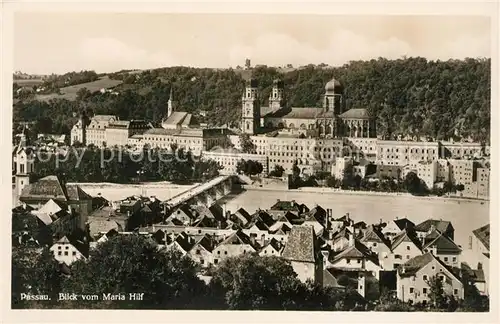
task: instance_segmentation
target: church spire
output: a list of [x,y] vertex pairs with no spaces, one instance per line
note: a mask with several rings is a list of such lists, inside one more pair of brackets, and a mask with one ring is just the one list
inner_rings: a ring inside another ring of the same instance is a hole
[[167,111],[167,118],[170,117],[174,110],[174,105],[173,88],[173,83],[170,88],[170,92],[169,97]]

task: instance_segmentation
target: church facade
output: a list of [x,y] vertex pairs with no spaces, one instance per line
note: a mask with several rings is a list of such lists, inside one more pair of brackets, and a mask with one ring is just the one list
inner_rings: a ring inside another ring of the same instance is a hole
[[278,129],[284,129],[301,131],[310,137],[333,138],[345,137],[358,138],[376,138],[376,132],[375,121],[366,109],[360,108],[345,110],[345,101],[343,88],[340,82],[334,78],[325,85],[325,91],[322,101],[322,107],[292,107],[287,102],[284,87],[284,82],[280,80],[275,80],[269,98],[267,107],[260,107],[259,102],[258,83],[256,79],[251,79],[247,83],[242,99],[242,108],[241,131],[250,135],[255,135]]

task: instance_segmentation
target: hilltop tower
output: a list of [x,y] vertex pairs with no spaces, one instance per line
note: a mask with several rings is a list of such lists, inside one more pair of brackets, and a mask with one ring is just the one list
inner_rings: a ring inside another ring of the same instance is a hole
[[284,82],[280,80],[274,80],[272,89],[271,93],[269,97],[269,107],[273,109],[273,110],[277,110],[285,106],[284,86]]
[[166,118],[170,117],[174,111],[175,101],[174,102],[173,89],[173,85],[171,85],[169,97],[167,110],[167,114]]
[[241,128],[244,133],[252,135],[257,133],[259,129],[260,121],[260,106],[258,96],[258,83],[256,79],[251,79],[247,81],[246,88],[242,98],[242,115]]

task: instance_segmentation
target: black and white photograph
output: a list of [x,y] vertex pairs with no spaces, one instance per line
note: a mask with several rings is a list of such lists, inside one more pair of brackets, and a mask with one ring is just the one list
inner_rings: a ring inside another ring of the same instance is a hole
[[140,310],[338,312],[489,313],[494,307],[489,298],[498,292],[490,268],[490,197],[494,198],[494,168],[492,136],[492,85],[493,21],[492,15],[377,14],[282,13],[123,11],[117,5],[115,11],[17,11],[12,14],[12,55],[8,96],[12,113],[4,126],[11,125],[11,175],[10,247],[7,241],[10,293],[10,310]]

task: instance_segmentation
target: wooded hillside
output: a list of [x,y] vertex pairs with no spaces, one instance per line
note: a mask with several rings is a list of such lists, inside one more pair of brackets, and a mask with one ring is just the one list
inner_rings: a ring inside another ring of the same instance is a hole
[[[283,75],[274,68],[260,67],[253,70],[253,77],[259,79],[262,105],[266,105],[274,78],[282,78],[285,82],[285,90],[289,104],[296,107],[320,106],[325,83],[334,77],[342,83],[345,89],[346,104],[348,108],[366,108],[376,116],[379,134],[413,134],[428,135],[439,139],[451,137],[456,130],[462,137],[471,136],[477,140],[488,141],[490,128],[490,59],[475,59],[440,61],[428,61],[422,57],[394,60],[381,59],[368,61],[355,61],[338,68],[327,69],[311,65],[305,68],[292,71]],[[240,116],[241,96],[244,89],[244,80],[240,70],[200,69],[184,67],[174,67],[153,70],[140,73],[126,71],[108,75],[124,82],[113,90],[120,94],[102,93],[80,96],[74,101],[56,99],[46,103],[24,100],[14,105],[14,121],[27,120],[41,120],[40,131],[47,133],[68,133],[80,110],[87,109],[97,114],[117,114],[121,119],[142,118],[159,122],[165,113],[171,85],[174,85],[174,96],[179,110],[191,112],[207,111],[206,123],[217,125],[238,122]]]

